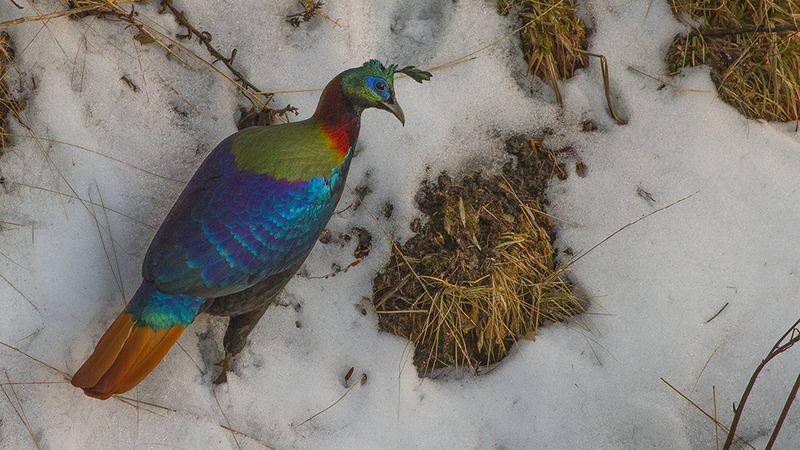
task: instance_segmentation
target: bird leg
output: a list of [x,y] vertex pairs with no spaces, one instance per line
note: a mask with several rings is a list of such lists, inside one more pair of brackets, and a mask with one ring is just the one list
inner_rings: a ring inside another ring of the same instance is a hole
[[271,303],[268,303],[262,307],[243,314],[231,317],[228,326],[224,339],[225,357],[219,364],[222,368],[222,373],[215,379],[214,384],[219,384],[227,382],[227,372],[232,371],[234,358],[237,355],[242,351],[246,344],[248,336],[257,324]]

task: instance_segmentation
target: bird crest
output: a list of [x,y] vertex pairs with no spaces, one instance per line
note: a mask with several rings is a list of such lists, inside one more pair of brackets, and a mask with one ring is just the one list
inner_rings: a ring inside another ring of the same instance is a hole
[[374,70],[378,70],[387,74],[387,79],[392,79],[395,73],[403,73],[419,83],[430,80],[432,76],[430,72],[419,69],[413,66],[407,66],[400,69],[396,69],[400,66],[396,64],[392,64],[387,67],[377,60],[373,59],[365,63],[363,67],[371,68]]

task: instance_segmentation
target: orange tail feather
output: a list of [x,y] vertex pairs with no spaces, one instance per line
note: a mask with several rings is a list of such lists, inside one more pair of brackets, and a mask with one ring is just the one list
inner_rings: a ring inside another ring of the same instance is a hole
[[115,394],[119,394],[130,390],[145,378],[155,367],[179,338],[185,328],[181,326],[156,331],[148,326],[135,326],[131,315],[122,312],[99,341],[94,352],[73,377],[71,383],[75,386],[83,389],[87,395],[101,399],[106,399]]

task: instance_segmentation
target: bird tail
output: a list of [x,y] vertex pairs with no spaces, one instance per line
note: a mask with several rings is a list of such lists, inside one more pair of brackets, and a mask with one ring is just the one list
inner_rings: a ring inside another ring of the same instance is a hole
[[[150,321],[142,317],[143,304],[151,310],[158,306],[158,296],[164,296],[153,289],[151,284],[144,282],[129,305],[115,320],[99,341],[93,353],[72,378],[71,384],[84,390],[86,395],[101,399],[106,399],[115,394],[123,393],[133,388],[149,374],[167,353],[181,335],[188,323],[182,323],[169,327],[151,326]],[[194,311],[189,322],[198,314]]]

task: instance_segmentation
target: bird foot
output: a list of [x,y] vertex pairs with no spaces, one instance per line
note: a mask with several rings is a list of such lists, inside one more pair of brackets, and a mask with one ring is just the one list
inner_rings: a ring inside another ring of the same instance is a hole
[[222,371],[219,375],[213,382],[214,385],[218,385],[227,382],[227,372],[232,371],[233,369],[233,363],[234,357],[230,353],[226,352],[224,359],[216,364],[217,365],[222,367]]

